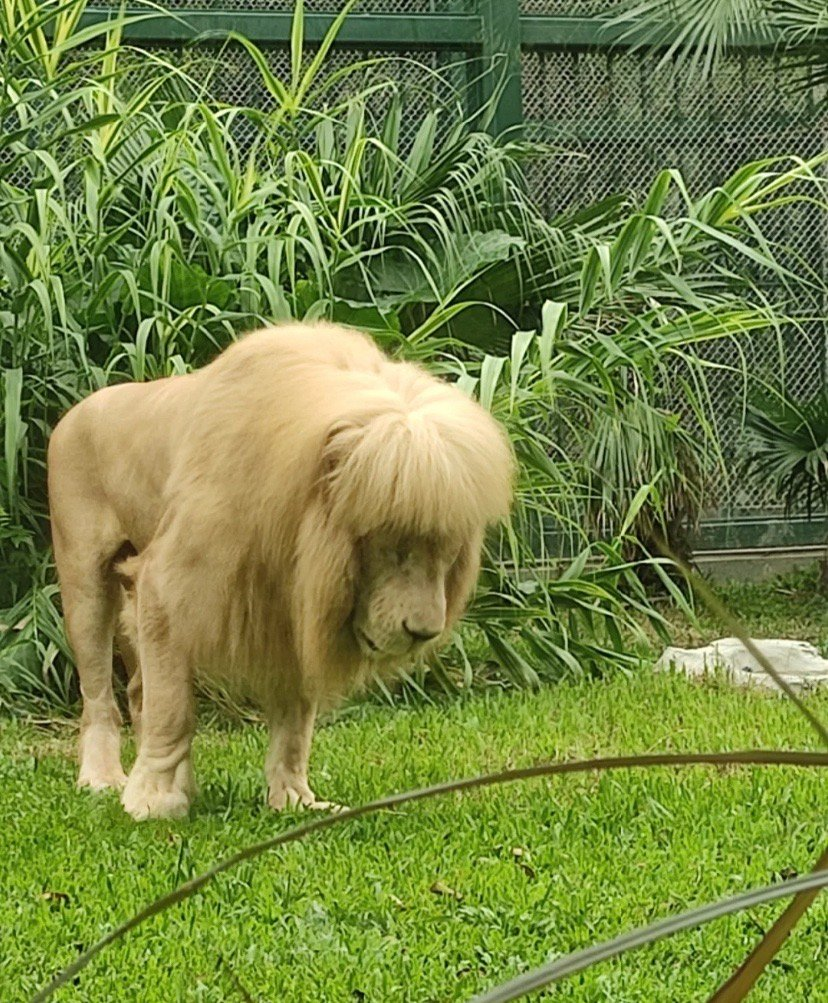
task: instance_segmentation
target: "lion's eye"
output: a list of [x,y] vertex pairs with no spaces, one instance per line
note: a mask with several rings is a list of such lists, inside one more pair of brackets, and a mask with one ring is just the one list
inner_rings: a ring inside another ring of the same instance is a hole
[[401,547],[396,550],[395,554],[397,563],[400,567],[409,559],[410,553],[410,549],[403,547]]

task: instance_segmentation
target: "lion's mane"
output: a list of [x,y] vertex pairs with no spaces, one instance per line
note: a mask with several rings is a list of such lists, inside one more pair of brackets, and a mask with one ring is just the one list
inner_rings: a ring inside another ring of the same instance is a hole
[[276,326],[244,337],[204,369],[184,378],[190,385],[181,398],[177,445],[168,485],[178,526],[161,538],[176,540],[175,576],[161,586],[193,662],[259,693],[281,683],[273,665],[289,663],[319,676],[319,692],[332,699],[359,681],[365,669],[353,645],[345,642],[345,624],[354,602],[356,541],[374,530],[435,535],[461,548],[447,587],[447,625],[459,618],[476,581],[484,530],[509,512],[514,458],[504,433],[488,413],[459,390],[409,363],[390,361],[367,336],[326,323]]

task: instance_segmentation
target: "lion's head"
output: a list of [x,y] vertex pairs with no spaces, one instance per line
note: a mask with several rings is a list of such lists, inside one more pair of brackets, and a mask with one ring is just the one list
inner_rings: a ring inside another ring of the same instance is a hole
[[308,568],[314,567],[312,595],[317,611],[328,607],[339,624],[338,636],[351,644],[360,660],[381,668],[407,661],[445,640],[454,622],[462,613],[476,582],[485,529],[509,513],[514,469],[513,453],[503,430],[483,408],[453,387],[408,364],[383,360],[376,375],[358,379],[351,405],[329,427],[323,442],[318,516],[307,519],[308,533],[299,548]]

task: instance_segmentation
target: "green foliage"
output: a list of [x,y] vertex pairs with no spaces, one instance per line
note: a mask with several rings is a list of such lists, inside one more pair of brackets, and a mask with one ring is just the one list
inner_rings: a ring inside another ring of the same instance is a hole
[[[696,518],[712,475],[722,481],[724,468],[707,387],[707,345],[778,327],[785,319],[763,291],[769,280],[795,287],[798,280],[776,262],[761,219],[795,199],[820,197],[814,162],[764,160],[746,166],[713,191],[694,198],[676,171],[660,173],[641,205],[622,195],[549,221],[537,211],[527,191],[522,164],[549,151],[529,144],[498,142],[467,124],[466,95],[452,84],[456,74],[422,69],[428,92],[410,91],[376,58],[328,73],[324,57],[338,24],[312,58],[305,50],[299,5],[287,79],[275,75],[265,53],[244,39],[230,39],[258,69],[267,101],[262,107],[233,107],[210,96],[211,63],[189,70],[187,49],[176,64],[121,44],[122,16],[91,29],[77,29],[82,0],[44,4],[7,0],[0,11],[0,363],[3,369],[3,448],[0,473],[0,559],[9,570],[0,583],[0,704],[19,706],[36,690],[63,705],[73,697],[47,550],[44,444],[55,421],[73,402],[107,383],[181,373],[208,360],[240,332],[273,320],[325,316],[370,330],[390,352],[420,361],[478,396],[508,426],[522,464],[514,523],[491,541],[480,593],[465,636],[433,672],[446,685],[475,676],[468,652],[486,648],[507,680],[522,686],[566,672],[598,671],[609,662],[634,665],[644,638],[642,619],[666,636],[666,623],[641,584],[636,561],[650,549],[651,534]],[[652,567],[677,602],[685,602],[657,560]],[[416,106],[421,117],[413,137],[404,128]]]
[[738,43],[746,40],[782,51],[794,57],[807,72],[802,76],[802,87],[816,94],[817,88],[828,80],[828,63],[825,44],[828,37],[828,5],[822,0],[621,0],[619,7],[605,16],[621,40],[662,52],[662,59],[675,65],[686,63],[695,71],[710,73],[724,56],[735,51]]
[[809,399],[799,403],[781,394],[760,396],[748,405],[747,426],[751,434],[747,444],[748,462],[762,482],[767,483],[784,503],[787,512],[804,509],[810,518],[815,504],[823,508],[828,502],[828,389],[823,388]]
[[613,11],[610,16],[614,25],[626,27],[621,37],[635,37],[638,43],[656,48],[665,47],[664,60],[687,60],[709,72],[712,66],[741,35],[749,31],[765,41],[772,37],[770,12],[777,4],[777,0],[622,0],[621,11]]

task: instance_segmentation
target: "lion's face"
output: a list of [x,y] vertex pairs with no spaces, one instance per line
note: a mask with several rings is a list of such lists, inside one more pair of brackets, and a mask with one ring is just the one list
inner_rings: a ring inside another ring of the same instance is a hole
[[401,538],[388,533],[377,532],[364,538],[358,544],[358,575],[356,585],[356,599],[352,623],[355,638],[362,654],[372,661],[402,658],[419,653],[431,642],[437,640],[446,628],[448,576],[460,548],[443,540],[415,537]]

